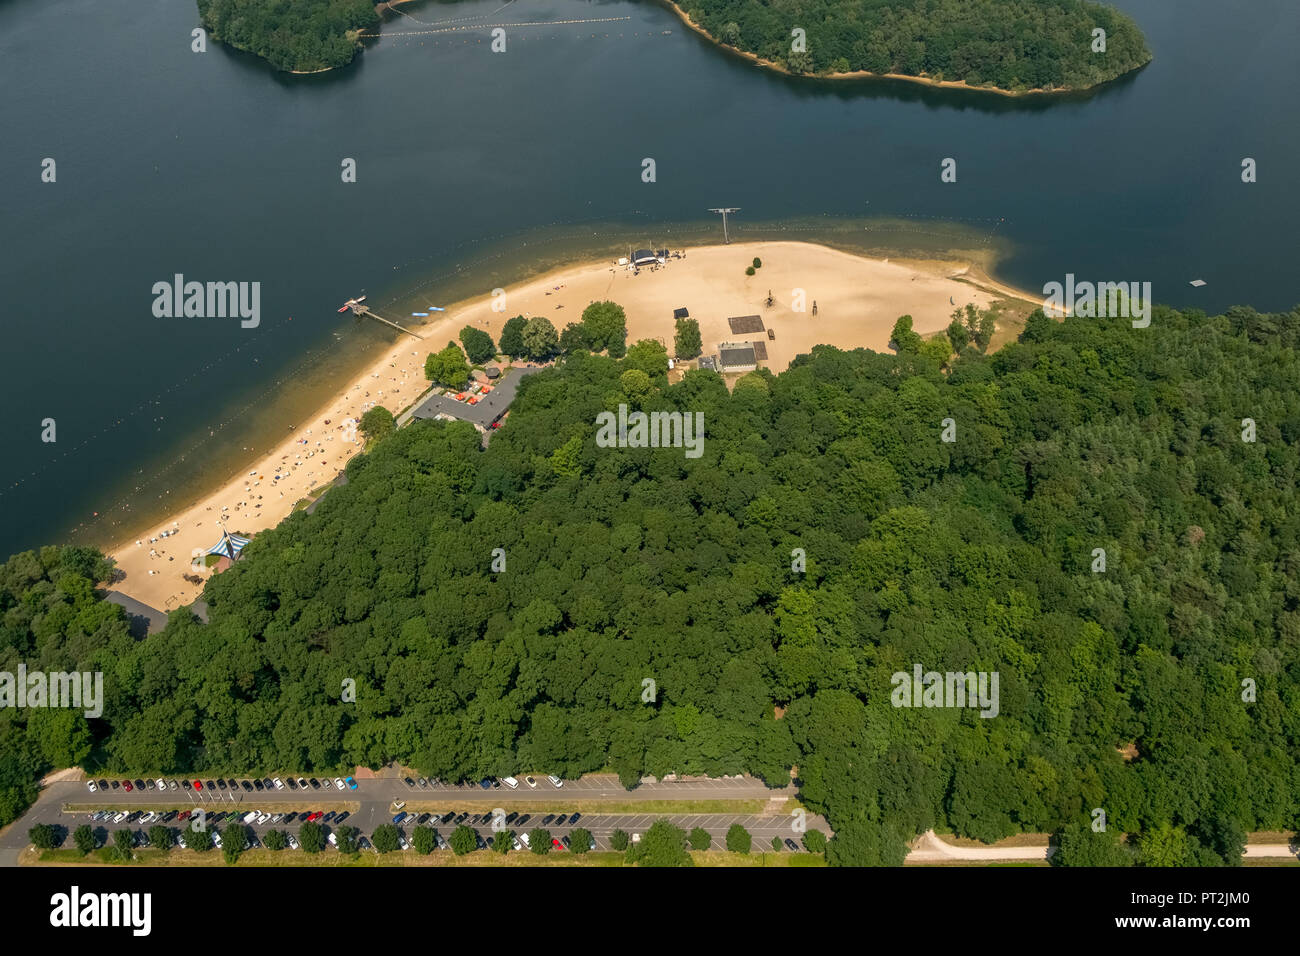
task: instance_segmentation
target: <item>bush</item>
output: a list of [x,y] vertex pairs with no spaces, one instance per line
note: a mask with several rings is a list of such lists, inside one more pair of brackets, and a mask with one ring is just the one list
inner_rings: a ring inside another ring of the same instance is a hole
[[396,851],[399,847],[397,826],[391,824],[382,824],[372,833],[371,841],[376,851],[382,854]]
[[611,836],[611,847],[617,851],[625,851],[629,843],[629,837],[627,833],[621,829],[616,829]]
[[748,855],[752,846],[752,836],[741,824],[732,824],[726,835],[726,845],[728,850]]
[[529,836],[530,844],[529,848],[532,853],[539,855],[545,855],[549,853],[551,849],[551,834],[549,830],[537,828],[530,831]]
[[308,853],[318,853],[323,851],[326,845],[326,839],[323,827],[319,824],[310,822],[302,824],[299,831],[298,840],[301,849]]
[[744,273],[748,276],[753,276],[757,273],[753,266],[748,266]]
[[805,849],[812,853],[825,853],[827,840],[825,834],[815,828],[806,832],[802,840]]
[[274,829],[267,832],[263,839],[264,846],[269,850],[276,851],[280,851],[284,849],[288,846],[287,837],[284,831]]
[[471,828],[462,824],[454,830],[448,842],[454,854],[460,856],[473,852],[477,849],[477,836],[475,831]]
[[691,832],[689,838],[690,845],[693,850],[701,851],[708,850],[711,845],[712,839],[708,831],[700,827],[696,827]]
[[[436,830],[431,827],[422,825],[414,828],[412,832],[411,841],[414,850],[421,855],[426,855],[432,852],[436,846]],[[394,827],[393,849],[397,847],[395,827]]]
[[576,828],[571,830],[569,834],[570,842],[569,851],[576,855],[581,855],[589,852],[592,837],[591,832],[584,828]]
[[37,849],[53,849],[56,844],[56,832],[53,826],[46,824],[37,824],[29,829],[28,835],[31,842]]

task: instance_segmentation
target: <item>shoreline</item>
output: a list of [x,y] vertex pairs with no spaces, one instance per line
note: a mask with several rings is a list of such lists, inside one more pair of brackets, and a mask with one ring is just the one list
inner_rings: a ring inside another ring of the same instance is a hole
[[[222,520],[231,533],[255,534],[281,523],[311,491],[331,483],[363,445],[348,424],[374,405],[384,405],[396,417],[431,387],[423,373],[424,359],[471,324],[498,339],[505,320],[515,315],[546,315],[558,329],[578,319],[588,302],[609,298],[627,309],[628,342],[657,337],[671,348],[673,307],[687,305],[700,324],[706,355],[731,338],[724,316],[760,313],[774,332],[765,366],[777,373],[814,344],[885,349],[893,323],[900,314],[912,313],[917,331],[926,336],[945,329],[953,307],[1015,298],[1039,306],[1041,299],[993,279],[970,258],[875,258],[818,243],[782,239],[686,247],[687,257],[635,276],[609,259],[563,263],[509,283],[505,312],[493,312],[491,295],[483,293],[449,304],[439,320],[413,328],[422,342],[399,335],[267,451],[240,458],[213,490],[184,496],[188,503],[153,521],[132,525],[152,530],[125,534],[105,550],[125,576],[112,588],[161,611],[172,611],[199,597],[212,569],[198,572],[204,583],[184,582],[194,550],[205,551],[220,540]],[[802,283],[808,288],[809,307],[821,296],[820,318],[800,313],[789,300],[789,290]],[[743,270],[756,255],[764,260],[757,276],[746,277]],[[763,301],[769,288],[778,302],[765,312]]]
[[950,89],[994,94],[1010,98],[1067,96],[1090,92],[1141,69],[1150,64],[1154,56],[1141,65],[1102,82],[1085,87],[1039,88],[1017,91],[995,86],[973,86],[963,81],[938,80],[922,75],[888,73],[882,74],[864,70],[841,73],[813,74],[796,73],[773,61],[765,59],[753,53],[725,44],[697,23],[673,0],[658,0],[662,5],[674,12],[685,26],[721,50],[743,58],[760,68],[797,78],[838,81],[847,80],[878,79],[900,80],[935,89]]

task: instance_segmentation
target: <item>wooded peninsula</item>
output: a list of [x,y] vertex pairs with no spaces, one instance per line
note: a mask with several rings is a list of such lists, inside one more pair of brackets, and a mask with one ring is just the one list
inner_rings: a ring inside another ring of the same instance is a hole
[[[241,560],[206,584],[209,624],[182,612],[144,641],[131,638],[121,609],[96,596],[111,564],[91,549],[48,547],[0,565],[0,670],[103,672],[103,716],[87,721],[71,710],[0,708],[0,825],[21,814],[48,768],[81,765],[91,774],[319,772],[400,761],[448,782],[537,768],[566,778],[610,768],[631,788],[645,775],[752,773],[779,787],[795,777],[803,803],[833,825],[828,860],[839,865],[899,864],[910,838],[931,827],[990,842],[1021,831],[1057,833],[1057,865],[1213,865],[1240,862],[1245,832],[1300,826],[1300,510],[1295,506],[1300,464],[1300,316],[1235,308],[1218,317],[1157,307],[1147,330],[1123,320],[1031,316],[1017,340],[987,355],[958,315],[944,340],[919,341],[900,319],[896,354],[818,346],[779,375],[760,369],[734,383],[701,368],[670,385],[665,348],[647,339],[617,359],[578,348],[522,384],[508,424],[486,447],[471,424],[428,420],[376,435],[312,513],[299,512],[254,539]],[[622,404],[644,412],[703,413],[707,440],[701,458],[670,448],[599,448],[593,423]],[[998,675],[997,711],[898,703],[898,677],[917,670]]]

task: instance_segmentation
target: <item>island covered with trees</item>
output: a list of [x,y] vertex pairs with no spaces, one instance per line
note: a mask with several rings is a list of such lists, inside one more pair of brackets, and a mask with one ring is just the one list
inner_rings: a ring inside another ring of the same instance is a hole
[[359,33],[380,23],[373,0],[197,0],[201,23],[217,41],[260,56],[280,70],[298,72],[317,72],[349,63],[361,47]]
[[[718,42],[754,57],[764,64],[798,74],[831,75],[865,73],[902,76],[1010,92],[1079,90],[1105,83],[1145,65],[1153,58],[1137,25],[1113,7],[1087,0],[785,0],[779,3],[756,3],[751,0],[676,0],[671,4],[697,28]],[[1104,31],[1104,49],[1100,45],[1097,30]],[[804,31],[802,41],[793,35],[796,29]]]
[[[21,814],[48,768],[79,763],[93,774],[322,772],[401,761],[448,782],[529,770],[571,777],[608,768],[633,788],[643,775],[755,773],[775,787],[795,781],[802,802],[830,820],[829,860],[842,865],[901,863],[910,838],[930,827],[989,842],[1022,831],[1057,833],[1059,864],[1203,865],[1239,862],[1245,833],[1300,825],[1300,312],[1264,316],[1244,307],[1217,317],[1157,307],[1147,330],[1123,320],[1031,316],[1018,340],[986,355],[986,322],[958,314],[944,339],[921,339],[900,319],[892,354],[818,346],[778,376],[761,369],[728,386],[717,373],[697,369],[670,383],[663,345],[636,341],[620,359],[577,348],[522,384],[508,423],[486,446],[469,423],[429,421],[379,429],[318,506],[256,536],[239,562],[207,583],[208,624],[180,610],[160,633],[134,641],[119,609],[96,596],[111,567],[92,550],[51,547],[14,556],[0,568],[0,669],[102,671],[106,701],[98,720],[71,711],[0,708],[0,825]],[[671,449],[597,447],[595,418],[616,408],[704,413],[706,444],[698,460]],[[996,716],[968,707],[897,707],[894,675],[924,671],[997,673],[1001,687]],[[607,302],[592,318],[618,324]]]

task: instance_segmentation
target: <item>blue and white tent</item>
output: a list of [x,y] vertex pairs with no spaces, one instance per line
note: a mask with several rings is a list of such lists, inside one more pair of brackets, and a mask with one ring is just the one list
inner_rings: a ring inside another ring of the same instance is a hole
[[206,554],[214,554],[229,557],[232,561],[236,560],[243,548],[249,543],[250,539],[234,534],[225,533],[218,543],[208,550]]

